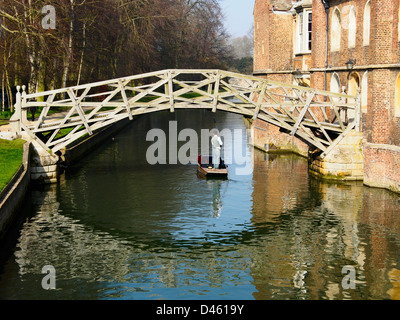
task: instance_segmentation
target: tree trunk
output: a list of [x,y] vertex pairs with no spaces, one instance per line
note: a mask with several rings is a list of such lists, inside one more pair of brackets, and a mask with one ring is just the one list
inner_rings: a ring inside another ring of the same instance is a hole
[[5,72],[6,87],[8,99],[8,105],[11,112],[14,112],[14,105],[13,101],[14,101],[12,94],[12,88],[11,88],[9,75],[7,69]]
[[[41,92],[45,91],[45,84],[46,68],[46,64],[43,60],[42,62],[38,73],[37,82],[37,87],[36,85],[37,92]],[[44,97],[39,97],[37,101],[39,102],[43,102],[44,101]]]
[[83,37],[82,44],[82,49],[80,61],[78,73],[77,83],[77,87],[79,85],[82,71],[83,63],[84,59],[84,55],[86,44],[86,24],[84,21],[83,26],[82,39]]
[[2,82],[1,86],[2,94],[2,110],[4,113],[5,109],[5,72],[3,69],[2,78]]
[[[38,69],[37,67],[38,57],[35,51],[35,49],[32,41],[29,35],[30,34],[27,29],[27,25],[24,25],[24,32],[26,44],[27,49],[28,59],[30,63],[30,79],[28,85],[28,93],[32,93],[36,92],[37,87],[37,73]],[[28,0],[28,8],[24,7],[24,15],[26,20],[31,24],[32,22],[32,18],[31,14],[32,10],[31,4],[31,0]]]
[[67,85],[67,82],[70,68],[72,53],[73,38],[74,24],[74,0],[70,0],[71,6],[70,26],[69,31],[68,48],[64,58],[64,64],[62,80],[62,86],[64,89]]

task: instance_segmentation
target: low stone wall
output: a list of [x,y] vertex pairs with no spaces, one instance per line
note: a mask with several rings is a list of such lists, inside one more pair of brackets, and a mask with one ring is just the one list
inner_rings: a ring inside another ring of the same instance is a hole
[[23,155],[22,164],[13,177],[7,185],[0,194],[0,239],[4,238],[5,233],[10,226],[12,222],[16,217],[16,215],[22,206],[24,199],[30,183],[30,165],[31,143],[28,142],[23,145]]
[[58,172],[57,168],[58,156],[50,154],[45,150],[35,141],[32,142],[33,147],[32,150],[30,167],[31,171],[31,179],[33,183],[40,184],[48,184],[57,182],[57,176]]
[[371,187],[375,187],[387,189],[395,192],[400,193],[400,147],[391,145],[380,144],[376,144],[364,142],[363,147],[365,160],[364,173],[364,184]]

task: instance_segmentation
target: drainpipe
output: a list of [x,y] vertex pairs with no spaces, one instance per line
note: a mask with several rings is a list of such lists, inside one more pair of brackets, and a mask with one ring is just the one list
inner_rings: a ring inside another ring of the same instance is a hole
[[[329,29],[329,13],[330,5],[329,0],[321,0],[322,3],[325,9],[326,17],[326,42],[325,61],[324,81],[324,89],[326,92],[327,88],[327,78],[328,58],[328,49]],[[326,101],[326,96],[324,98]]]

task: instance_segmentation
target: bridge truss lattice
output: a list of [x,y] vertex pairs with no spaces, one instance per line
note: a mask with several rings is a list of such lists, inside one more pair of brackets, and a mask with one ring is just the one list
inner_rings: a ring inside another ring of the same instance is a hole
[[[301,139],[319,151],[322,158],[327,155],[348,132],[359,129],[360,121],[360,104],[359,97],[336,93],[300,86],[282,83],[251,76],[219,70],[163,70],[144,74],[36,93],[28,93],[23,90],[18,89],[14,115],[11,120],[14,130],[18,133],[25,132],[45,149],[52,152],[60,150],[85,135],[91,135],[97,130],[127,118],[132,119],[139,115],[163,110],[190,109],[207,109],[213,112],[219,110],[236,113],[252,119],[260,119],[277,126],[288,133]],[[33,121],[28,117],[30,108],[39,108],[40,116]]]

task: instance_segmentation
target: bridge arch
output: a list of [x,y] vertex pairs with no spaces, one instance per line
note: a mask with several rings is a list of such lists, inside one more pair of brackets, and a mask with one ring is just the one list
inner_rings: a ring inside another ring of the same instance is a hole
[[330,42],[331,40],[331,51],[339,51],[341,46],[341,38],[342,20],[340,10],[336,7],[335,7],[332,14],[332,24]]
[[358,73],[353,71],[353,72],[350,73],[348,77],[348,94],[352,95],[356,95],[360,89],[360,77]]
[[[15,107],[16,111],[11,120],[13,130],[19,134],[24,134],[46,150],[54,153],[64,148],[86,134],[91,135],[95,131],[127,118],[131,120],[138,115],[165,110],[173,112],[177,109],[207,109],[213,112],[219,110],[236,113],[252,119],[260,119],[281,128],[286,132],[305,141],[319,151],[322,157],[326,156],[348,132],[359,127],[359,117],[355,117],[350,121],[343,121],[339,113],[349,111],[359,115],[360,104],[359,97],[277,82],[257,77],[220,70],[172,70],[159,71],[71,87],[37,93],[27,93],[24,88],[18,90]],[[31,108],[39,108],[40,114],[38,119],[32,120],[28,118],[28,113]]]
[[334,72],[331,77],[330,84],[330,91],[333,92],[340,93],[341,91],[341,86],[340,79],[339,75],[335,72]]

